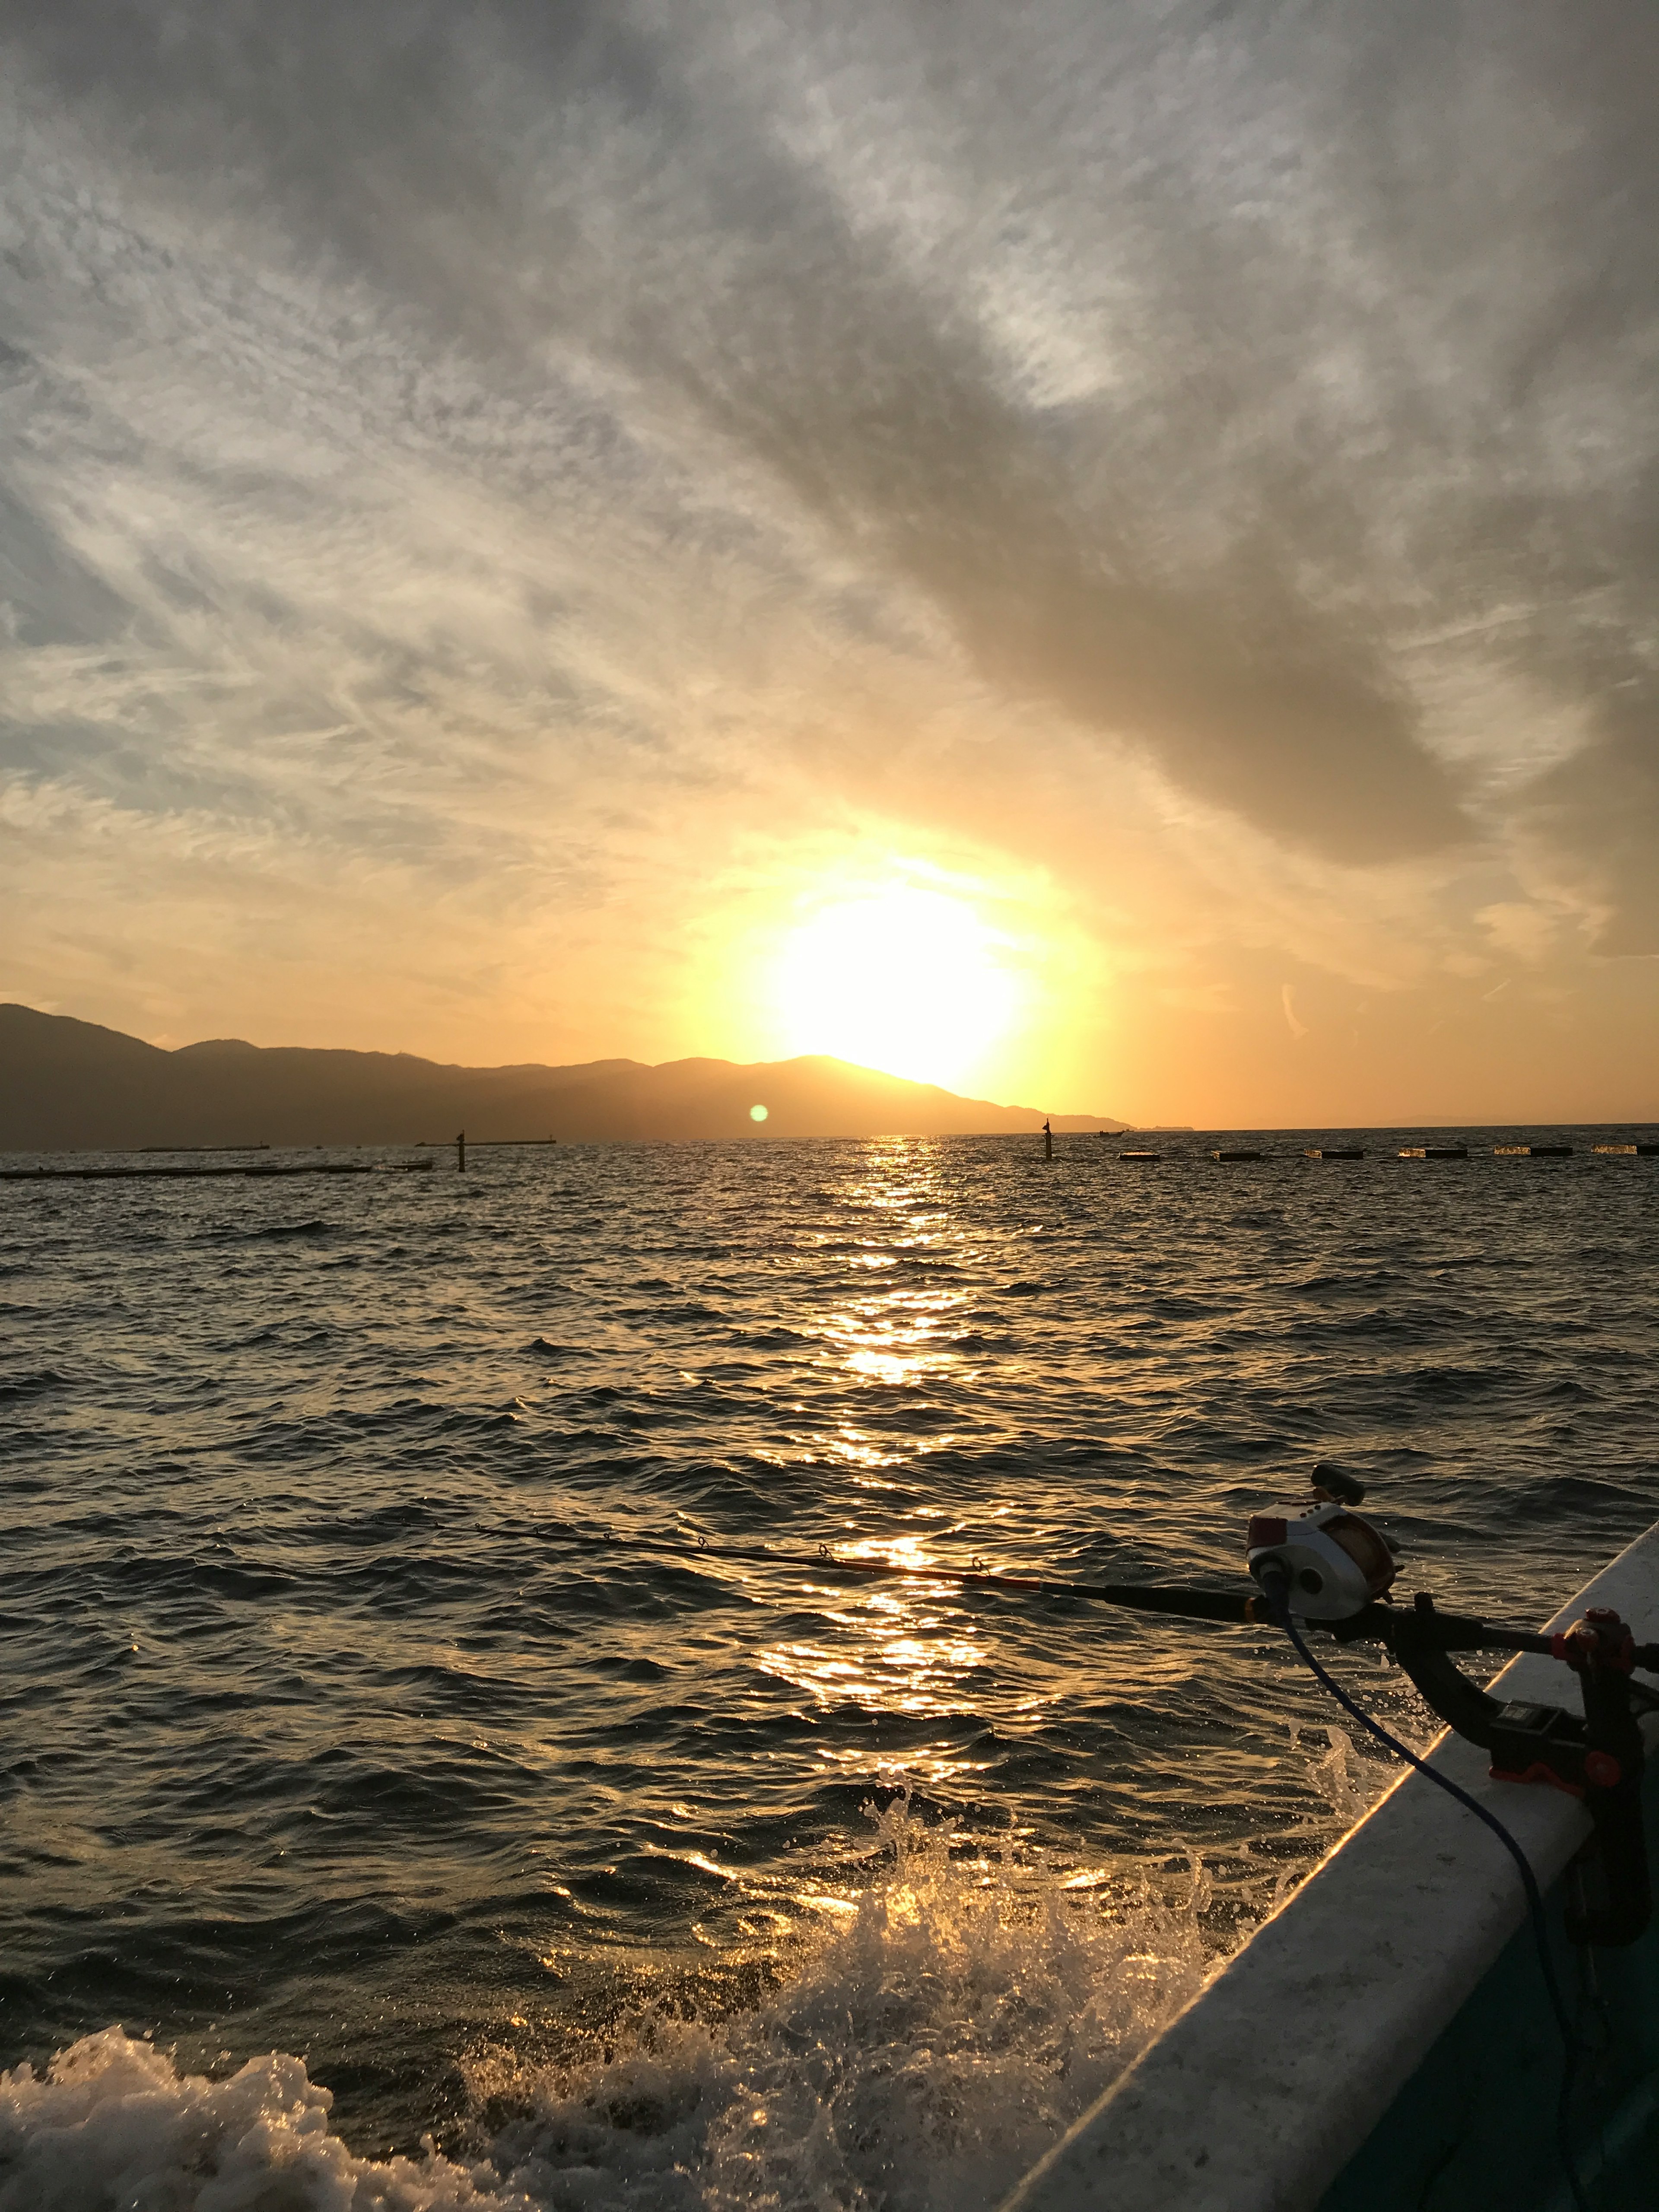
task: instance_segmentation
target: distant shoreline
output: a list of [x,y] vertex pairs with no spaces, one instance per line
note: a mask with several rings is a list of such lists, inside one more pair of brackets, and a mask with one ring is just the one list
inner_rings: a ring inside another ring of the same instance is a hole
[[18,1006],[0,1006],[0,1150],[141,1150],[191,1152],[258,1147],[447,1145],[464,1131],[469,1146],[848,1138],[1038,1133],[1048,1119],[1057,1133],[1121,1130],[1116,1117],[996,1104],[821,1055],[750,1065],[696,1058],[651,1066],[622,1059],[564,1066],[524,1065],[470,1069],[398,1054],[214,1041],[167,1051],[111,1029]]

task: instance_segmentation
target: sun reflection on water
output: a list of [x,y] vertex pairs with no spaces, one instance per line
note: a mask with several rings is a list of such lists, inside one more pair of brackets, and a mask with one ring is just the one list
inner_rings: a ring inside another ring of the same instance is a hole
[[[844,1591],[823,1589],[820,1595],[826,1626],[839,1635],[835,1648],[817,1640],[799,1639],[777,1643],[760,1655],[760,1668],[827,1707],[853,1702],[868,1711],[901,1713],[909,1717],[956,1715],[972,1709],[966,1682],[986,1662],[977,1631],[970,1622],[945,1620],[933,1594],[901,1586],[869,1593],[850,1604]],[[919,1556],[920,1537],[902,1537],[883,1544],[857,1546],[843,1555],[915,1560],[919,1583],[928,1571]]]
[[[891,1479],[924,1457],[962,1442],[960,1385],[974,1383],[984,1360],[971,1310],[984,1295],[985,1228],[950,1199],[930,1146],[897,1139],[870,1149],[863,1170],[839,1192],[847,1212],[807,1243],[822,1268],[813,1310],[797,1324],[811,1346],[805,1355],[821,1379],[844,1393],[831,1422],[801,1443],[847,1469],[855,1487],[888,1492],[905,1486]],[[910,1571],[904,1580],[865,1589],[810,1583],[798,1589],[793,1633],[756,1655],[760,1670],[823,1711],[853,1711],[906,1724],[936,1719],[958,1727],[929,1747],[908,1741],[892,1779],[946,1788],[988,1763],[965,1754],[959,1724],[981,1711],[989,1656],[978,1619],[937,1576],[929,1547],[952,1532],[945,1507],[911,1509],[921,1528],[856,1537],[836,1545],[839,1557],[879,1559]],[[847,1771],[873,1778],[867,1747]],[[817,1616],[803,1635],[802,1607]]]
[[946,1331],[948,1318],[965,1303],[962,1292],[894,1290],[883,1296],[860,1296],[825,1318],[821,1333],[832,1355],[849,1374],[891,1386],[911,1386],[962,1364],[961,1356],[950,1342]]

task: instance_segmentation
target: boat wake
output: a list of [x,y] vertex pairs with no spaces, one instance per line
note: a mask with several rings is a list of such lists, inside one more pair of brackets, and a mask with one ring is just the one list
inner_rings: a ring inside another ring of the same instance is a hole
[[166,2053],[113,2027],[73,2045],[40,2077],[25,2067],[0,2078],[0,2212],[87,2212],[127,2204],[151,2212],[446,2212],[460,2206],[579,2212],[975,2212],[995,2201],[1200,1988],[1218,1961],[1201,1933],[1204,1878],[1194,1868],[1161,1897],[1109,1877],[953,1855],[945,1834],[923,1827],[902,1796],[878,1815],[884,1875],[854,1899],[817,1900],[824,1923],[789,1978],[756,2008],[717,2021],[645,2008],[576,2059],[552,2066],[485,2048],[467,2061],[475,2112],[489,2118],[468,2154],[376,2161],[356,2156],[329,2125],[331,2099],[295,2057],[270,2053],[220,2081],[179,2073]]

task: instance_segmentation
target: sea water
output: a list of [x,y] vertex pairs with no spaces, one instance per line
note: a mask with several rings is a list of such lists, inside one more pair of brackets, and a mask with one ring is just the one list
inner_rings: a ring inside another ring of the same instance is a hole
[[[1151,1164],[1097,1137],[963,1140],[484,1149],[427,1175],[0,1184],[4,1815],[0,1952],[0,2212],[341,2212],[481,2204],[670,2212],[973,2212],[993,2204],[1389,1779],[1272,1636],[951,1588],[927,1563],[1237,1588],[1248,1512],[1297,1493],[1320,1455],[1358,1472],[1408,1559],[1406,1584],[1530,1624],[1655,1517],[1652,1300],[1659,1161],[1594,1156],[1583,1130],[1571,1160],[1492,1158],[1501,1132],[1458,1132],[1468,1161],[1400,1160],[1432,1132],[1371,1134],[1363,1162],[1306,1160],[1319,1133],[1262,1139],[1267,1161],[1215,1163],[1212,1137],[1160,1138]],[[1334,1661],[1370,1707],[1421,1740],[1428,1717],[1373,1656]],[[814,1562],[820,1544],[915,1560],[914,1579],[853,1583]],[[789,1550],[782,1567],[720,1559],[721,1543]],[[651,1535],[707,1539],[706,1557],[655,1555]]]

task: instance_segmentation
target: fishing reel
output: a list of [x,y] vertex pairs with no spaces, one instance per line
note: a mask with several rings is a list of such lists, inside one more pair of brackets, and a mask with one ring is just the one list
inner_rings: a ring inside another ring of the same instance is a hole
[[1397,1547],[1374,1522],[1351,1510],[1364,1500],[1364,1486],[1343,1471],[1322,1462],[1313,1468],[1313,1503],[1297,1515],[1254,1515],[1249,1522],[1246,1540],[1248,1568],[1272,1606],[1285,1607],[1303,1618],[1324,1623],[1350,1619],[1382,1597],[1397,1577]]
[[[1340,1468],[1322,1462],[1312,1469],[1312,1497],[1297,1510],[1251,1516],[1245,1546],[1253,1591],[1084,1582],[993,1571],[976,1559],[969,1569],[940,1567],[868,1553],[838,1556],[824,1545],[811,1558],[753,1545],[708,1547],[703,1539],[652,1539],[644,1548],[705,1562],[743,1561],[854,1577],[903,1579],[923,1574],[961,1589],[1100,1602],[1154,1616],[1239,1626],[1270,1623],[1287,1632],[1298,1654],[1345,1707],[1411,1764],[1422,1762],[1351,1700],[1307,1648],[1301,1628],[1312,1625],[1340,1643],[1376,1643],[1400,1667],[1431,1711],[1461,1736],[1488,1752],[1494,1779],[1550,1785],[1583,1801],[1594,1823],[1605,1899],[1599,1905],[1567,1914],[1566,1930],[1574,1942],[1628,1944],[1648,1927],[1653,1902],[1643,1824],[1644,1715],[1659,1712],[1659,1696],[1632,1679],[1637,1670],[1659,1677],[1659,1642],[1641,1644],[1615,1613],[1595,1607],[1566,1632],[1521,1631],[1438,1609],[1431,1593],[1419,1590],[1407,1605],[1390,1601],[1399,1568],[1394,1540],[1355,1509],[1365,1500],[1364,1486]],[[1454,1654],[1530,1653],[1564,1662],[1577,1679],[1583,1711],[1496,1698],[1455,1663]]]
[[[1659,1673],[1659,1644],[1639,1645],[1617,1613],[1596,1607],[1565,1632],[1533,1634],[1438,1611],[1430,1593],[1418,1592],[1408,1607],[1388,1601],[1398,1572],[1396,1547],[1372,1522],[1352,1510],[1364,1500],[1364,1486],[1325,1462],[1314,1467],[1312,1501],[1299,1513],[1253,1515],[1246,1536],[1247,1565],[1261,1594],[1249,1601],[1252,1617],[1270,1617],[1287,1627],[1302,1650],[1293,1618],[1317,1626],[1341,1643],[1371,1641],[1382,1644],[1441,1721],[1490,1755],[1493,1779],[1548,1785],[1583,1801],[1593,1821],[1605,1895],[1598,1908],[1568,1912],[1566,1931],[1575,1942],[1619,1945],[1634,1942],[1650,1923],[1652,1895],[1641,1807],[1644,1750],[1638,1716],[1659,1708],[1659,1698],[1632,1680],[1633,1669]],[[1565,1662],[1577,1678],[1583,1711],[1496,1698],[1454,1664],[1453,1654],[1493,1649],[1536,1652]]]

